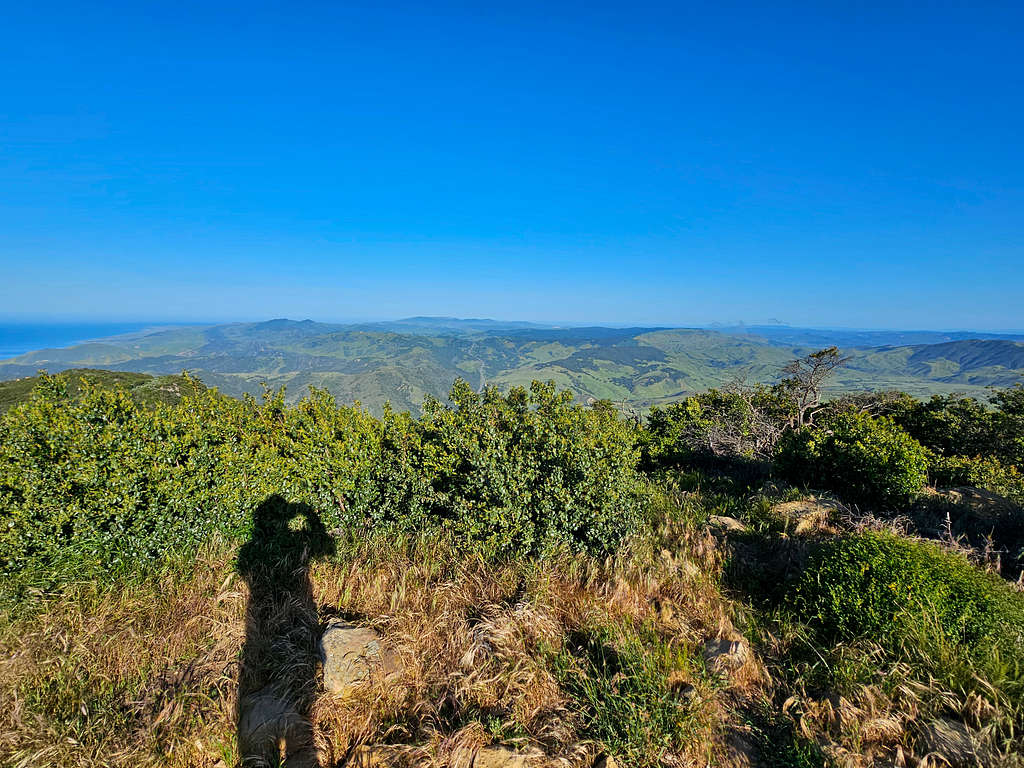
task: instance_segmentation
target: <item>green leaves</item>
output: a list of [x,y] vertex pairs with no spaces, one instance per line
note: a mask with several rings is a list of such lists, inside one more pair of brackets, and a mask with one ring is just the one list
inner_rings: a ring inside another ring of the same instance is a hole
[[783,474],[798,482],[831,489],[851,501],[876,506],[902,507],[911,501],[922,489],[926,480],[927,454],[924,448],[887,417],[876,417],[852,411],[843,411],[829,416],[820,426],[787,432],[782,441],[775,465]]
[[997,646],[1005,656],[1024,666],[1024,599],[999,577],[976,570],[964,557],[941,551],[936,545],[909,540],[892,534],[871,532],[839,538],[822,546],[811,559],[791,601],[804,619],[816,625],[825,638],[846,640],[866,636],[896,650],[904,643],[917,644],[924,638],[925,642],[955,645],[961,652],[985,660]]
[[635,470],[638,459],[634,430],[613,412],[574,405],[571,393],[556,391],[553,383],[534,382],[529,391],[514,387],[505,397],[494,387],[477,394],[459,380],[451,391],[452,409],[428,402],[423,420],[423,472],[432,490],[431,513],[468,538],[474,539],[503,554],[536,554],[557,543],[594,552],[609,552],[638,524],[644,502],[645,484]]
[[536,554],[558,544],[603,553],[615,547],[640,519],[647,486],[636,470],[635,431],[612,411],[585,409],[551,384],[535,384],[528,393],[520,387],[503,396],[496,388],[477,393],[459,380],[450,394],[454,407],[428,400],[422,421],[387,410],[379,420],[359,408],[338,407],[328,392],[316,391],[290,408],[279,391],[238,401],[199,389],[179,403],[145,409],[125,393],[83,385],[80,398],[69,399],[64,381],[46,376],[30,400],[0,418],[0,570],[5,576],[47,575],[51,582],[114,570],[133,570],[174,550],[189,551],[215,533],[238,539],[249,534],[253,509],[275,494],[315,508],[329,531],[416,530],[442,525],[500,555]]

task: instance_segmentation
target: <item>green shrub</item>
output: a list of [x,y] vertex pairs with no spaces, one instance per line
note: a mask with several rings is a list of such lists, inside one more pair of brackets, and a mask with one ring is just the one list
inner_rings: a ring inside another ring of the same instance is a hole
[[458,381],[450,394],[454,409],[428,399],[423,419],[423,471],[432,488],[431,514],[467,538],[480,541],[492,550],[512,554],[537,552],[556,542],[595,552],[609,552],[639,523],[645,499],[645,485],[635,469],[639,458],[635,431],[609,406],[587,409],[574,403],[571,392],[557,393],[553,383],[534,382],[530,391],[515,387],[505,397],[494,387],[477,394],[464,381]]
[[927,451],[888,417],[872,417],[866,414],[848,411],[832,415],[819,426],[788,432],[781,441],[774,466],[783,474],[795,482],[831,489],[850,501],[875,506],[901,506],[907,504],[920,492],[926,481]]
[[1021,467],[1024,463],[1024,387],[1018,386],[997,391],[989,399],[993,408],[974,398],[961,395],[935,395],[925,402],[918,402],[908,397],[900,402],[892,411],[893,418],[912,436],[932,451],[944,456],[978,456],[994,458],[1003,464]]
[[992,457],[977,457],[933,455],[929,463],[929,476],[932,483],[939,487],[966,486],[985,489],[1006,497],[1020,504],[1024,504],[1024,475],[1015,467],[1006,465]]
[[997,410],[993,418],[999,442],[996,456],[1005,463],[1014,465],[1024,470],[1024,384],[1018,384],[1013,387],[997,391],[990,400]]
[[896,422],[921,444],[935,452],[946,455],[969,455],[990,454],[998,449],[998,436],[995,431],[994,412],[976,398],[959,395],[935,395],[925,402],[909,400],[893,415]]
[[999,577],[977,570],[964,557],[943,551],[933,544],[909,540],[889,533],[868,532],[837,539],[821,546],[812,556],[790,600],[803,620],[815,626],[823,639],[831,641],[868,637],[895,652],[911,641],[953,645],[962,654],[988,664],[996,654],[1018,666],[1018,675],[1024,672],[1024,598]]
[[192,550],[216,532],[237,540],[249,536],[253,511],[272,495],[313,508],[328,531],[419,530],[442,525],[499,553],[537,554],[554,544],[607,553],[640,521],[647,486],[636,470],[635,432],[609,408],[584,409],[551,385],[535,384],[531,394],[516,388],[505,397],[491,389],[478,396],[461,381],[452,391],[453,408],[431,401],[422,421],[387,410],[379,420],[359,408],[338,407],[330,395],[316,390],[292,408],[285,405],[282,392],[238,401],[199,389],[179,403],[144,408],[123,391],[106,391],[84,383],[78,396],[70,397],[66,380],[46,376],[30,399],[0,417],[0,574],[45,575],[53,582],[112,570],[129,571],[176,550]]
[[787,423],[794,416],[793,403],[780,389],[759,386],[731,391],[711,390],[665,406],[651,408],[644,432],[644,459],[648,466],[672,465],[699,456],[727,456],[763,459],[770,454]]

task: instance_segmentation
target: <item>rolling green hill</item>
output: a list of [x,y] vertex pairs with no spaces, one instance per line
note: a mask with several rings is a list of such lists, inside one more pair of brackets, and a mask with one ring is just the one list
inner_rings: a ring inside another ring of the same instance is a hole
[[[101,389],[123,389],[144,407],[159,403],[175,403],[191,391],[193,386],[204,387],[201,382],[188,383],[182,375],[153,376],[149,374],[90,369],[67,369],[57,375],[67,382],[68,392],[73,396],[79,394],[84,381]],[[0,413],[25,400],[40,381],[39,376],[31,376],[0,382]]]
[[[359,401],[376,411],[388,400],[396,409],[417,411],[426,395],[444,397],[456,377],[463,377],[475,387],[493,383],[503,387],[549,378],[583,398],[606,398],[642,409],[742,377],[749,381],[775,381],[783,364],[821,345],[792,344],[759,334],[696,329],[625,328],[561,328],[478,320],[416,318],[392,323],[339,325],[281,320],[140,332],[66,348],[32,352],[0,363],[0,380],[32,376],[41,368],[53,372],[76,368],[97,368],[170,377],[187,370],[230,396],[260,392],[264,383],[272,387],[286,386],[289,400],[298,399],[312,386],[329,389],[341,402]],[[976,339],[917,345],[853,348],[851,363],[835,376],[833,391],[898,388],[918,396],[955,391],[983,394],[985,386],[1008,386],[1020,380],[1024,369],[1024,343],[1006,339]],[[813,341],[827,340],[827,332],[816,332]]]

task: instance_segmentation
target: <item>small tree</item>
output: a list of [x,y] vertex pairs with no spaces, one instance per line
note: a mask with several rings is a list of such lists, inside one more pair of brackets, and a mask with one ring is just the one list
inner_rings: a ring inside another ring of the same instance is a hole
[[836,345],[809,354],[786,365],[783,369],[784,378],[779,386],[794,400],[795,413],[790,426],[801,427],[813,424],[814,416],[821,407],[822,386],[835,369],[846,364],[852,357],[842,355]]
[[1003,461],[1014,464],[1020,469],[1024,469],[1024,385],[1018,384],[1013,387],[995,393],[990,400],[995,406],[997,411],[993,419],[1001,441],[996,453]]

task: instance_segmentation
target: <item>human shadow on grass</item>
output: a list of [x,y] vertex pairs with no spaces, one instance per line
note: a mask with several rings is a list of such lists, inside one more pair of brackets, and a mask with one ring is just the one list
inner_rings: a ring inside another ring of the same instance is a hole
[[309,712],[316,697],[319,619],[308,573],[311,561],[334,553],[334,544],[315,510],[306,505],[289,503],[277,494],[267,499],[254,510],[252,537],[239,551],[237,569],[249,586],[245,638],[238,678],[237,734],[240,764],[246,768],[281,766],[308,768],[319,765]]

